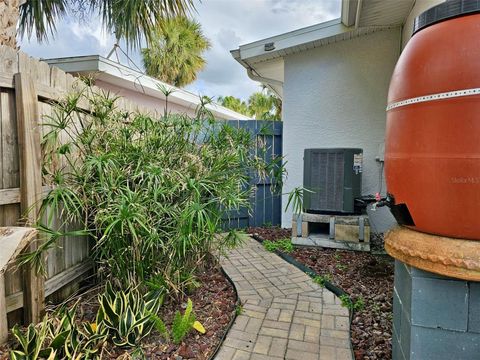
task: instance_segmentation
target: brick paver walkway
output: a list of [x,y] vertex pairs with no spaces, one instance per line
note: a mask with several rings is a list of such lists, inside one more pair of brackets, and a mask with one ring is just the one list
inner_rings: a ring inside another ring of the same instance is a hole
[[222,259],[222,266],[234,282],[244,309],[236,319],[225,340],[215,360],[263,360],[267,359],[308,360],[352,360],[350,347],[348,310],[340,305],[340,301],[334,294],[314,283],[309,276],[276,255],[265,250],[262,245],[249,237],[243,246],[230,252],[228,258]]

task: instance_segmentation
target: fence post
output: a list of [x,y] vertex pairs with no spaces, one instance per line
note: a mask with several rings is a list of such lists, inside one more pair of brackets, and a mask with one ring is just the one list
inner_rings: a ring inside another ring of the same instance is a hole
[[[21,210],[27,224],[31,225],[35,223],[40,208],[42,196],[41,153],[38,104],[38,97],[33,80],[29,74],[24,72],[15,74],[14,78],[15,86],[16,109],[18,133],[18,141],[20,160],[20,176]],[[41,320],[45,306],[45,294],[44,277],[36,272],[32,265],[26,265],[24,283],[24,307],[25,321],[35,323]],[[38,246],[38,240],[33,242],[26,251],[35,251]]]
[[0,344],[2,344],[6,342],[8,338],[8,331],[7,312],[5,292],[5,281],[4,272],[0,270]]

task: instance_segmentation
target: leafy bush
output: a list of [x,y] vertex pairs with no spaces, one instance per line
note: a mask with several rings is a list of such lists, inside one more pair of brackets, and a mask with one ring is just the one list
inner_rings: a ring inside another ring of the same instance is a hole
[[180,344],[185,337],[188,333],[192,329],[195,322],[195,316],[193,312],[193,305],[192,301],[188,298],[187,306],[183,315],[178,311],[175,314],[174,320],[172,324],[172,336],[174,344]]
[[290,239],[280,239],[282,240],[273,241],[267,240],[263,241],[263,245],[267,251],[273,252],[277,250],[281,251],[285,253],[289,253],[293,252],[294,248],[293,244],[292,244]]
[[[232,233],[225,237],[217,236],[226,210],[249,206],[249,199],[252,189],[249,185],[249,177],[253,174],[262,177],[275,174],[279,185],[283,171],[278,158],[267,166],[261,156],[254,154],[255,141],[248,132],[209,119],[211,113],[201,105],[194,119],[168,113],[159,119],[143,114],[122,111],[117,108],[117,100],[106,93],[94,93],[88,87],[72,94],[53,106],[52,115],[46,118],[43,145],[43,166],[44,182],[54,187],[44,199],[38,225],[46,239],[38,251],[25,259],[39,264],[42,258],[39,254],[65,235],[89,235],[95,240],[94,255],[100,272],[125,287],[133,284],[160,281],[161,285],[179,292],[192,282],[194,272],[209,254],[216,253],[236,244],[237,237]],[[88,115],[77,110],[79,103],[88,103],[92,110]],[[55,217],[60,217],[64,223],[59,225]]]
[[163,301],[163,294],[156,292],[150,292],[142,296],[137,289],[129,288],[123,291],[114,291],[110,283],[107,282],[105,290],[103,294],[99,295],[98,300],[100,306],[97,315],[97,326],[105,326],[112,341],[115,346],[124,347],[133,347],[139,344],[142,339],[150,334],[156,323],[151,314],[157,314]]

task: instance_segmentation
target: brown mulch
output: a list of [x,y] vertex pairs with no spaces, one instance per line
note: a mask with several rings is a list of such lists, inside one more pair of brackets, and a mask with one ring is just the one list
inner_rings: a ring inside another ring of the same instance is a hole
[[[387,360],[392,358],[391,340],[392,334],[392,305],[394,270],[393,261],[387,255],[374,255],[370,253],[320,248],[304,248],[297,248],[290,255],[300,262],[314,270],[319,274],[332,276],[330,282],[345,291],[354,302],[360,298],[364,299],[365,305],[363,310],[354,312],[351,327],[352,343],[356,360],[364,359],[373,360]],[[274,241],[291,237],[291,229],[269,228],[251,228],[246,231],[251,234],[256,233],[261,239]]]
[[[171,360],[196,359],[201,360],[210,359],[221,342],[235,314],[237,298],[235,290],[232,285],[218,267],[213,266],[196,275],[200,286],[187,295],[179,299],[170,299],[161,307],[159,315],[169,329],[175,313],[178,309],[183,313],[188,297],[192,300],[196,320],[200,321],[206,330],[204,336],[193,329],[180,345],[169,344],[155,331],[143,341],[142,346],[146,359]],[[78,310],[83,321],[94,321],[98,304],[96,300],[97,288],[85,293],[80,299]],[[123,350],[109,346],[104,353],[103,359],[130,359],[129,351]],[[3,347],[3,355],[0,347],[0,359],[8,359],[7,347]]]

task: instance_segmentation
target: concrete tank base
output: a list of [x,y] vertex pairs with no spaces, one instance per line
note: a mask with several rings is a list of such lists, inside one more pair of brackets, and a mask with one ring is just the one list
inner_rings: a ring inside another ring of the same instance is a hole
[[461,360],[479,359],[480,353],[480,282],[474,280],[480,279],[480,242],[440,237],[421,233],[404,228],[398,228],[385,235],[385,246],[388,253],[396,258],[393,303],[393,330],[392,343],[394,360],[448,360],[452,359]]

